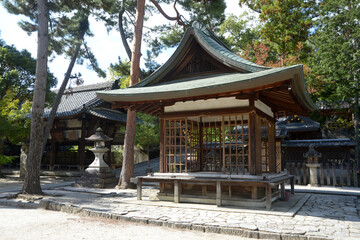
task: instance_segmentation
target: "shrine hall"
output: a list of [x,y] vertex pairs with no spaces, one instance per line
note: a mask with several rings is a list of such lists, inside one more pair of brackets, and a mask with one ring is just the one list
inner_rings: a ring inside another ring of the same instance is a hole
[[160,190],[156,198],[163,200],[172,200],[176,202],[213,203],[219,205],[241,205],[271,208],[271,203],[279,198],[284,198],[284,184],[290,181],[293,191],[293,176],[281,171],[276,159],[275,120],[279,113],[296,114],[306,116],[317,108],[307,92],[302,65],[277,68],[264,67],[243,59],[234,53],[209,29],[198,23],[194,23],[192,27],[188,28],[179,45],[169,60],[150,76],[133,86],[125,89],[97,92],[98,97],[112,104],[112,109],[123,108],[160,117],[160,172],[136,178],[138,189],[138,199],[141,199],[142,182],[160,182]]

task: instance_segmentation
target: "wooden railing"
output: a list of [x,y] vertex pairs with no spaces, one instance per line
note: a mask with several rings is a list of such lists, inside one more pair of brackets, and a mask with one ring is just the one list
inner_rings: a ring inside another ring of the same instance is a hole
[[[324,185],[331,186],[351,186],[358,187],[358,171],[355,164],[332,164],[326,163],[328,164],[320,164],[320,167],[318,169],[318,181],[323,187]],[[295,176],[295,184],[304,185],[309,184],[309,169],[305,163],[299,163],[301,162],[296,163],[287,163],[285,167],[288,173]]]

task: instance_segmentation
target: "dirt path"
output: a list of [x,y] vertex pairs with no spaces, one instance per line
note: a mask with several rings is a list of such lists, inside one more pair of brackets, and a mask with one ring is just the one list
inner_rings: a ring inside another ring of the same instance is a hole
[[113,239],[130,240],[147,240],[170,239],[175,240],[192,239],[216,240],[214,239],[228,240],[243,239],[235,236],[231,236],[193,231],[185,231],[167,228],[146,225],[98,218],[84,217],[60,212],[32,209],[19,209],[0,206],[0,239],[7,240],[19,239],[24,240],[42,239],[53,240],[58,239],[64,240],[71,239],[102,240]]

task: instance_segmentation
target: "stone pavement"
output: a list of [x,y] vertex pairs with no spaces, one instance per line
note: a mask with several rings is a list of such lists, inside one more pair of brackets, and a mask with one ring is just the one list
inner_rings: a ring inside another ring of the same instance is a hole
[[268,211],[261,209],[248,209],[233,207],[217,207],[213,205],[179,203],[154,201],[149,199],[159,190],[153,186],[144,186],[143,194],[144,201],[136,201],[136,190],[93,189],[87,188],[77,188],[71,187],[71,182],[47,179],[48,182],[42,186],[47,196],[24,196],[20,195],[15,199],[6,198],[17,192],[20,187],[14,187],[14,179],[8,187],[5,180],[0,181],[0,205],[35,208],[39,207],[51,210],[62,211],[77,214],[115,219],[189,230],[194,230],[236,235],[252,238],[269,239],[360,239],[360,202],[358,197],[360,189],[353,188],[346,192],[341,188],[328,188],[326,194],[316,194],[314,188],[298,187],[303,193],[297,193],[288,201],[277,201],[273,206],[272,210]]

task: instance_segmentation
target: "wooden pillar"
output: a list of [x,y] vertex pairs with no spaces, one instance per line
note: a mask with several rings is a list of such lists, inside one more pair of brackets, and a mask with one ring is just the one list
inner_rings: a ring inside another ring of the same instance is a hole
[[270,125],[268,140],[268,146],[269,168],[269,172],[272,173],[276,173],[276,137],[275,122],[272,122],[271,120]]
[[85,115],[82,116],[81,129],[81,136],[79,140],[78,151],[78,162],[80,166],[80,171],[83,171],[84,169],[85,150],[85,134],[86,128]]
[[294,195],[295,194],[294,187],[294,177],[293,175],[290,179],[291,190],[291,194]]
[[255,175],[256,173],[256,138],[255,134],[256,120],[256,115],[255,111],[253,111],[249,113],[249,127],[248,131],[249,137],[249,155],[250,153],[249,160],[249,170],[250,174]]
[[218,181],[216,183],[216,204],[218,207],[222,206],[222,196],[221,183],[222,182]]
[[261,153],[262,149],[261,142],[261,122],[260,118],[256,115],[255,116],[255,156],[255,169],[256,175],[262,175],[262,162]]
[[179,181],[175,180],[174,183],[174,201],[175,203],[179,203],[180,201],[180,188],[179,184],[180,185]]
[[57,147],[58,147],[54,139],[52,137],[51,141],[50,158],[49,165],[49,169],[50,171],[54,170],[54,166],[56,159]]
[[200,117],[199,132],[199,155],[198,153],[199,159],[196,161],[199,161],[200,166],[199,169],[200,171],[204,171],[205,169],[201,168],[204,166],[203,157],[203,130],[202,117]]
[[166,167],[165,166],[166,163],[165,158],[165,124],[165,120],[162,118],[160,118],[160,171],[161,173],[165,172]]
[[281,200],[285,200],[285,183],[283,182],[279,185],[281,185]]
[[266,209],[269,210],[271,209],[272,201],[271,186],[268,182],[266,185]]

